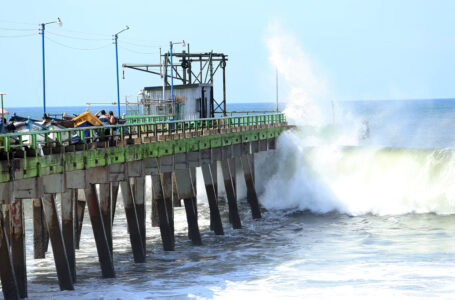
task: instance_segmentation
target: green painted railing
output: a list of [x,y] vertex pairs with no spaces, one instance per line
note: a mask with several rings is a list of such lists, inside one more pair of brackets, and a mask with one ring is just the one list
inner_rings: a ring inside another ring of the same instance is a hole
[[178,120],[155,122],[129,123],[119,125],[99,126],[28,132],[20,132],[0,134],[0,151],[9,151],[15,148],[23,148],[38,149],[48,147],[67,146],[75,144],[82,144],[100,141],[107,141],[112,140],[116,141],[145,136],[150,137],[156,137],[160,135],[167,135],[171,133],[180,133],[195,132],[206,129],[223,129],[268,124],[278,124],[286,122],[286,116],[282,113],[272,113],[274,114],[253,115],[233,117],[210,118],[193,120]]
[[128,124],[147,123],[151,123],[164,122],[170,119],[172,119],[172,115],[128,115],[130,116],[125,116],[126,123]]

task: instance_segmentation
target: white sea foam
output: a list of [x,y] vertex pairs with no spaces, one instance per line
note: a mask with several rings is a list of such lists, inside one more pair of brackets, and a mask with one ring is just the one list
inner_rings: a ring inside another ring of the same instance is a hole
[[[297,129],[285,133],[279,139],[276,153],[259,158],[257,166],[265,188],[260,200],[267,209],[286,209],[309,210],[318,213],[337,211],[353,215],[358,215],[370,213],[380,215],[414,213],[425,213],[450,214],[455,213],[455,186],[451,183],[455,175],[455,162],[452,151],[440,149],[427,150],[407,149],[392,149],[377,147],[359,147],[359,131],[362,121],[351,115],[338,116],[334,124],[333,113],[330,108],[329,92],[325,80],[320,80],[308,56],[298,44],[297,40],[274,24],[270,29],[266,43],[269,49],[271,64],[276,67],[289,90],[285,112],[290,123],[298,125]],[[375,141],[382,139],[376,136]],[[346,149],[346,145],[354,146]]]

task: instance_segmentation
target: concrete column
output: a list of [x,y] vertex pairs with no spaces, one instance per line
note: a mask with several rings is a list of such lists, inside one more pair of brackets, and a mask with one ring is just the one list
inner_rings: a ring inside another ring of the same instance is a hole
[[226,159],[221,161],[221,165],[222,169],[223,177],[228,203],[229,211],[229,220],[232,225],[233,229],[241,229],[241,222],[240,217],[238,211],[236,191],[235,184],[235,161],[233,164],[230,159]]
[[173,251],[175,246],[174,241],[174,235],[173,226],[171,226],[166,206],[166,202],[164,197],[162,183],[161,175],[152,175],[152,187],[153,185],[152,193],[153,201],[157,211],[160,230],[164,251]]
[[84,190],[86,200],[91,222],[95,240],[100,264],[103,277],[108,278],[114,278],[115,274],[112,256],[107,239],[101,212],[98,201],[95,184],[89,184],[89,187]]
[[176,182],[175,173],[173,173],[172,178],[172,192],[173,206],[176,207],[181,207],[181,199],[178,195]]
[[111,191],[111,187],[110,183],[103,183],[99,185],[99,197],[101,213],[103,218],[103,222],[106,233],[106,237],[108,241],[109,247],[112,255],[113,250],[112,233],[112,212]]
[[27,282],[25,242],[24,217],[23,206],[22,199],[15,199],[11,205],[11,236],[10,234],[11,240],[11,250],[13,262],[13,265],[16,277],[17,286],[19,291],[19,295],[22,299],[27,297]]
[[5,227],[3,214],[0,208],[0,271],[0,277],[2,285],[2,288],[4,299],[19,299],[19,292],[15,272],[13,265],[12,255],[11,254],[8,235]]
[[178,194],[178,197],[184,199],[184,202],[188,225],[188,236],[194,245],[202,245],[201,239],[200,232],[198,227],[197,212],[194,199],[195,197],[192,179],[190,175],[190,170],[186,169],[187,170],[176,170],[175,172],[176,186]]
[[211,220],[213,227],[213,231],[218,235],[223,235],[224,233],[219,210],[218,205],[216,194],[214,186],[214,182],[210,164],[205,164],[201,166],[204,179],[210,211]]
[[251,167],[251,159],[250,155],[246,154],[248,155],[242,155],[241,158],[242,165],[244,172],[244,176],[246,184],[247,190],[247,198],[248,202],[250,205],[253,219],[257,219],[261,218],[261,214],[258,200],[257,195],[255,189],[253,177]]
[[111,198],[112,196],[111,204],[112,218],[111,216],[112,224],[113,224],[115,213],[117,200],[118,196],[119,186],[119,182],[112,182],[111,185]]
[[74,217],[74,207],[75,195],[78,191],[73,189],[68,189],[67,191],[61,194],[61,201],[62,223],[62,232],[65,244],[65,247],[69,264],[71,271],[73,282],[74,284],[76,281],[75,254],[75,246]]
[[142,237],[138,221],[136,207],[134,201],[130,183],[129,180],[120,182],[124,205],[127,221],[130,238],[131,245],[133,252],[134,260],[136,263],[140,263],[145,262],[145,254],[144,247],[142,243]]
[[[82,229],[85,210],[86,204],[86,200],[84,199],[79,199],[79,196],[75,201],[75,218],[76,216],[75,224],[76,228],[75,235],[75,245],[76,249],[79,249],[80,243],[81,231]],[[78,193],[75,194],[78,195]]]
[[45,194],[42,199],[43,209],[51,243],[53,252],[54,259],[56,267],[59,284],[61,290],[74,290],[72,279],[71,271],[68,260],[62,234],[60,228],[55,202],[55,198],[53,194]]
[[141,236],[141,241],[144,248],[144,253],[146,253],[146,219],[145,198],[145,176],[139,177],[134,177],[134,188],[133,192],[137,215]]
[[47,227],[46,227],[45,223],[41,198],[32,199],[33,205],[33,219],[34,241],[34,258],[37,259],[45,258],[45,254],[47,250],[48,246],[48,239],[49,239]]

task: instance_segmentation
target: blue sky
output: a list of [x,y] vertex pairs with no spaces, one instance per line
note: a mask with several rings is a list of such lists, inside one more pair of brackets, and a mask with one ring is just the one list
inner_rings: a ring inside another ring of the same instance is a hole
[[[6,106],[40,106],[42,102],[41,38],[38,34],[38,24],[62,18],[63,27],[48,25],[46,33],[46,72],[47,102],[49,106],[83,105],[87,102],[116,101],[116,92],[114,47],[111,39],[113,34],[127,25],[132,29],[119,35],[119,63],[157,63],[159,47],[167,50],[169,41],[185,40],[190,43],[192,51],[208,51],[223,52],[229,55],[227,70],[228,102],[271,102],[275,100],[274,68],[270,65],[265,41],[270,23],[279,23],[282,30],[294,37],[324,81],[335,100],[434,98],[455,98],[455,20],[451,14],[455,11],[455,1],[323,1],[107,1],[103,0],[95,1],[28,1],[2,1],[0,5],[0,91],[8,93]],[[161,84],[158,77],[127,70],[121,83],[121,96],[134,95],[144,86]],[[280,91],[281,99],[285,98],[286,92],[284,84]],[[97,50],[78,50],[73,48],[101,48]],[[28,35],[20,38],[5,38],[18,35]]]

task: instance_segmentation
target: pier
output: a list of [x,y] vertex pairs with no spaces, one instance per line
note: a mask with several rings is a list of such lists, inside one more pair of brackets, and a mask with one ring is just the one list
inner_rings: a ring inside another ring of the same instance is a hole
[[[126,124],[4,134],[0,134],[0,193],[1,197],[0,224],[0,271],[3,295],[7,299],[27,298],[27,277],[23,201],[33,201],[33,225],[34,259],[44,258],[49,245],[53,252],[60,290],[72,290],[76,288],[77,274],[75,263],[80,237],[86,207],[93,231],[102,276],[106,278],[116,277],[115,264],[113,260],[112,223],[116,213],[122,213],[115,210],[119,191],[121,191],[134,263],[143,263],[146,259],[146,200],[151,202],[152,211],[147,213],[152,217],[152,226],[159,227],[163,249],[168,252],[174,250],[174,207],[184,204],[188,226],[188,237],[195,246],[202,243],[198,225],[196,193],[196,166],[201,168],[210,211],[210,229],[217,235],[223,235],[225,226],[222,222],[218,205],[218,184],[224,184],[229,212],[229,226],[237,230],[242,227],[238,211],[236,195],[236,167],[242,167],[247,190],[247,198],[253,219],[262,218],[254,181],[254,153],[275,150],[277,137],[289,127],[284,114],[279,113],[184,120],[166,120],[150,116],[129,116]],[[145,176],[152,176],[152,194],[150,200],[145,197]],[[223,182],[217,182],[217,167],[221,167]],[[60,216],[57,209],[56,195],[61,201]]]

